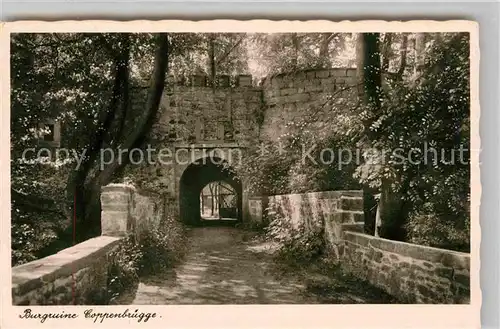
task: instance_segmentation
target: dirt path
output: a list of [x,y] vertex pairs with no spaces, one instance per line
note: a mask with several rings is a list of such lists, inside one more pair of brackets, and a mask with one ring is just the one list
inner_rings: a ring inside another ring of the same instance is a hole
[[[379,302],[378,298],[372,298],[364,296],[347,296],[352,292],[337,293],[328,289],[321,289],[312,293],[308,287],[308,280],[295,275],[278,275],[270,252],[270,246],[256,241],[245,241],[245,231],[234,228],[212,227],[191,229],[190,234],[190,244],[189,252],[184,261],[171,272],[141,280],[136,290],[123,299],[121,303],[125,300],[132,304],[294,304],[364,302]],[[328,299],[324,296],[328,291]]]

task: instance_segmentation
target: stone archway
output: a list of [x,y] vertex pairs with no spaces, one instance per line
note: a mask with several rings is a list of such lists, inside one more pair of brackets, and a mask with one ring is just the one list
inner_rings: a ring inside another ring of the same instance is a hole
[[[184,171],[180,179],[179,190],[179,210],[181,221],[189,225],[200,225],[204,224],[201,217],[200,210],[200,194],[202,190],[207,184],[220,181],[228,184],[236,191],[237,199],[236,204],[238,208],[236,222],[242,221],[242,185],[240,180],[233,172],[224,159],[218,157],[208,156],[197,160],[190,164]],[[233,223],[236,221],[230,221]]]

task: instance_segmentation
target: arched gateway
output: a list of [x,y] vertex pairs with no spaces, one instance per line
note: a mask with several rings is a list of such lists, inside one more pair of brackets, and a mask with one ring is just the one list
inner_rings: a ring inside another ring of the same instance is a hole
[[[189,165],[182,174],[179,185],[179,193],[180,219],[185,223],[191,225],[200,225],[217,222],[236,223],[242,221],[242,184],[240,180],[234,173],[232,169],[224,159],[214,156],[207,156],[196,160]],[[212,194],[210,200],[213,209],[213,203],[216,202],[217,216],[206,216],[202,216],[203,208],[203,201],[207,196],[201,193],[210,183],[219,183],[211,185],[219,186],[217,190],[217,195]],[[233,195],[224,191],[234,191]]]

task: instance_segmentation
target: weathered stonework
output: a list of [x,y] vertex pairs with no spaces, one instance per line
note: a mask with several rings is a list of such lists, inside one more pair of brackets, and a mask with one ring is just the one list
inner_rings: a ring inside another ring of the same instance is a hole
[[371,283],[383,289],[406,302],[413,303],[470,303],[470,254],[389,240],[354,232],[344,232],[344,238],[345,244],[343,265],[347,266],[358,275],[366,279]]
[[101,200],[102,208],[101,220],[102,233],[100,237],[93,238],[61,251],[56,254],[25,264],[12,268],[12,296],[14,305],[35,305],[94,304],[103,303],[107,288],[108,256],[116,248],[127,233],[135,233],[138,237],[142,231],[157,228],[164,213],[164,201],[161,196],[143,191],[139,191],[132,186],[123,184],[111,184],[102,188]]
[[342,232],[347,229],[362,231],[364,223],[364,219],[362,197],[362,191],[324,191],[299,194],[292,194],[269,196],[269,204],[272,208],[291,223],[296,228],[302,225],[311,230],[323,231],[328,251],[337,259],[340,259],[343,247]]
[[103,187],[101,191],[101,206],[102,210],[101,217],[102,222],[101,226],[102,234],[105,235],[121,237],[125,236],[130,232],[134,232],[138,236],[145,230],[156,228],[160,225],[160,220],[164,216],[165,200],[163,196],[153,192],[144,190],[136,189],[134,186],[125,184],[110,184]]
[[249,197],[247,202],[248,206],[248,214],[247,218],[253,225],[258,226],[263,225],[265,221],[265,212],[268,206],[269,201],[267,197]]
[[50,305],[73,304],[84,304],[92,300],[99,300],[105,292],[107,281],[107,256],[111,250],[119,244],[121,238],[105,236],[101,236],[86,241],[69,248],[63,250],[58,253],[29,263],[14,267],[12,271],[12,292],[14,305]]
[[[363,196],[362,191],[328,191],[320,192],[269,196],[269,205],[295,226],[304,224],[309,228],[321,228],[324,232],[325,240],[330,256],[341,263],[341,265],[363,279],[397,297],[404,302],[411,303],[470,303],[470,254],[384,239],[364,234]],[[254,221],[263,214],[260,198],[252,198],[250,202]]]
[[276,141],[281,134],[287,131],[286,124],[295,120],[313,117],[321,119],[326,117],[325,112],[331,111],[331,106],[327,106],[328,103],[348,98],[356,99],[357,95],[355,69],[341,68],[335,68],[331,69],[324,69],[303,71],[292,74],[285,74],[279,75],[266,79],[263,85],[263,99],[265,103],[265,111],[263,123],[261,130],[261,138]]
[[[244,152],[245,148],[261,140],[276,141],[285,130],[285,124],[296,119],[313,117],[321,119],[323,111],[331,111],[331,106],[325,106],[327,101],[357,97],[355,69],[339,68],[312,70],[274,76],[266,79],[258,86],[252,84],[252,77],[247,75],[229,78],[234,84],[228,84],[226,75],[219,78],[215,87],[209,87],[207,77],[198,75],[186,80],[177,80],[172,77],[167,78],[167,86],[162,97],[159,114],[151,135],[152,147],[158,149],[164,149],[164,154],[170,154],[173,161],[160,163],[155,153],[152,158],[155,164],[134,166],[134,170],[140,171],[144,177],[150,177],[144,185],[148,188],[163,193],[168,193],[174,202],[179,198],[180,179],[188,166],[196,160],[208,156],[205,154],[219,148],[225,156],[231,151]],[[145,102],[145,97],[132,97],[138,103]],[[232,157],[232,164],[240,160]],[[177,204],[177,214],[181,210]],[[312,111],[317,114],[311,116]]]

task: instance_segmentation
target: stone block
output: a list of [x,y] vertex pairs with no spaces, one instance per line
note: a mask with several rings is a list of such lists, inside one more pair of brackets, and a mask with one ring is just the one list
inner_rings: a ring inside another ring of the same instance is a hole
[[316,72],[312,71],[307,71],[306,74],[306,78],[309,79],[314,79],[316,76]]
[[327,70],[320,70],[322,71],[317,71],[315,76],[317,77],[315,78],[328,78],[330,76],[330,72]]
[[352,80],[347,77],[336,77],[335,80],[335,84],[342,88],[343,87],[344,87]]
[[345,223],[341,224],[341,227],[343,232],[346,231],[362,233],[364,232],[364,222],[357,222],[355,223]]
[[304,88],[306,92],[316,92],[324,90],[322,89],[324,88],[320,85],[306,85]]
[[356,244],[362,246],[369,246],[372,239],[372,237],[368,235],[360,233],[350,232],[344,232],[344,238],[345,240]]
[[239,75],[237,79],[237,85],[240,87],[245,87],[252,86],[252,76],[250,75]]
[[288,100],[291,102],[306,102],[310,100],[310,94],[306,93],[295,93],[297,94],[290,95]]
[[356,211],[352,211],[336,210],[332,215],[332,220],[338,223],[349,223],[364,222],[364,213],[362,212]]
[[104,210],[101,214],[101,234],[107,236],[114,236],[121,237],[126,235],[128,227],[129,215],[128,211],[114,211]]
[[364,211],[363,210],[363,199],[358,197],[342,196],[341,196],[339,200],[338,205],[339,209],[344,210]]
[[293,88],[286,88],[281,90],[280,95],[284,96],[289,95],[291,95],[297,93],[297,89]]
[[347,69],[341,68],[334,68],[336,69],[331,69],[330,72],[331,76],[339,77],[343,77],[347,76]]
[[446,278],[452,280],[453,270],[452,268],[443,267],[439,267],[435,269],[435,274],[441,277]]
[[274,87],[280,87],[282,83],[282,78],[278,76],[273,78],[272,77],[271,84]]
[[377,262],[381,262],[382,259],[384,255],[381,251],[374,251],[373,255],[372,257],[373,261]]
[[354,68],[350,68],[346,70],[346,75],[350,77],[356,77],[357,75],[357,70]]

